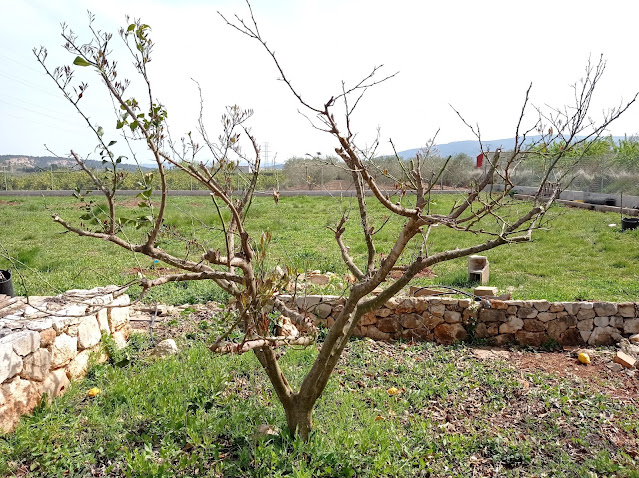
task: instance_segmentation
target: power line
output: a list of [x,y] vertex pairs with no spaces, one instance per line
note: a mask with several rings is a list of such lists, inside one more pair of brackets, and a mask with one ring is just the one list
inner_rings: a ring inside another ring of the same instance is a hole
[[33,123],[48,127],[48,128],[52,128],[61,130],[66,131],[70,133],[77,133],[81,130],[79,128],[74,131],[67,128],[61,127],[58,124],[44,123],[29,118],[25,118],[20,116],[13,115],[9,113],[3,113],[3,116],[6,116],[21,120],[28,121],[29,123]]
[[38,73],[42,73],[42,70],[39,70],[17,60],[6,55],[0,53],[0,56],[20,65],[30,70]]
[[4,100],[0,99],[0,102],[6,104],[15,108],[18,108],[26,111],[53,119],[59,121],[68,121],[67,119],[55,116],[54,116],[41,112],[22,106],[11,103]]
[[[33,102],[11,95],[9,95],[5,93],[4,95],[6,99],[7,98],[39,108],[45,110],[49,111],[53,113],[57,113],[60,111],[57,109],[55,109],[44,106],[40,103],[37,103]],[[60,96],[60,101],[66,106],[67,104],[65,100],[61,97]]]
[[49,91],[48,91],[36,84],[12,74],[0,71],[0,76],[2,76],[13,81],[20,83],[30,88],[38,90],[44,93],[48,94],[57,98],[60,96]]

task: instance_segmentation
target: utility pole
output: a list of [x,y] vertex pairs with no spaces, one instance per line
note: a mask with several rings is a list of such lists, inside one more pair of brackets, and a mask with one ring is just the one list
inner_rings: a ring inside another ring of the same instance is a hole
[[8,191],[7,180],[7,167],[5,166],[3,166],[4,176],[5,191]]
[[264,144],[264,164],[268,165],[268,158],[269,152],[268,147],[269,149],[269,144],[270,143],[266,142]]
[[50,172],[51,188],[52,192],[54,189],[53,170],[52,164],[50,166]]

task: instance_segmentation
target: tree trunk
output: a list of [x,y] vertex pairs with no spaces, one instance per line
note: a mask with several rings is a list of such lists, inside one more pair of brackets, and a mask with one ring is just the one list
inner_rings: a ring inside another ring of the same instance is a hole
[[290,434],[294,437],[297,433],[305,443],[307,442],[312,428],[312,415],[313,405],[309,405],[294,398],[285,404],[283,403],[286,415],[287,424]]

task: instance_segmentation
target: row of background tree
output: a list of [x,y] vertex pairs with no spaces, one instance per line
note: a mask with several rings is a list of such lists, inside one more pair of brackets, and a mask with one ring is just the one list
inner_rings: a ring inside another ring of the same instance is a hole
[[[593,192],[616,193],[639,195],[639,137],[633,136],[615,142],[610,136],[584,145],[581,149],[571,151],[564,160],[564,167],[573,168],[571,189]],[[319,190],[352,189],[351,174],[333,157],[295,157],[287,160],[282,169],[263,168],[261,172],[257,188],[262,190],[281,189],[302,189]],[[11,172],[7,167],[0,169],[0,188],[10,190],[68,190],[92,188],[84,172],[55,166],[47,170]],[[475,159],[462,153],[446,158],[439,156],[435,149],[431,152],[421,151],[425,158],[426,177],[433,177],[448,160],[445,170],[437,179],[437,188],[467,188],[483,174],[483,168],[475,168]],[[544,153],[555,153],[562,148],[561,142],[534,147],[536,154],[528,154],[513,174],[514,184],[522,186],[534,186],[538,184],[544,171]],[[380,184],[390,189],[399,186],[402,180],[406,158],[401,162],[394,156],[380,156],[370,160],[371,168]],[[172,170],[166,174],[169,189],[182,190],[203,189],[202,185],[193,181],[184,171]],[[137,184],[145,172],[125,171],[122,189],[138,189]],[[237,189],[243,189],[246,175],[239,169],[232,179]]]

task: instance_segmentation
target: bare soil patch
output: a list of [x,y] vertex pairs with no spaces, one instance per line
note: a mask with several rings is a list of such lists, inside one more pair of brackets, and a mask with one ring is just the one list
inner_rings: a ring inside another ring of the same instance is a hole
[[566,350],[557,352],[549,351],[516,351],[481,347],[473,350],[473,355],[480,360],[501,359],[510,362],[515,368],[525,372],[542,372],[562,378],[577,378],[585,381],[595,389],[612,397],[627,400],[639,400],[639,378],[633,372],[630,376],[625,369],[615,372],[610,369],[611,362],[615,351],[602,349],[590,354],[591,363],[587,365],[578,361],[573,350]]

